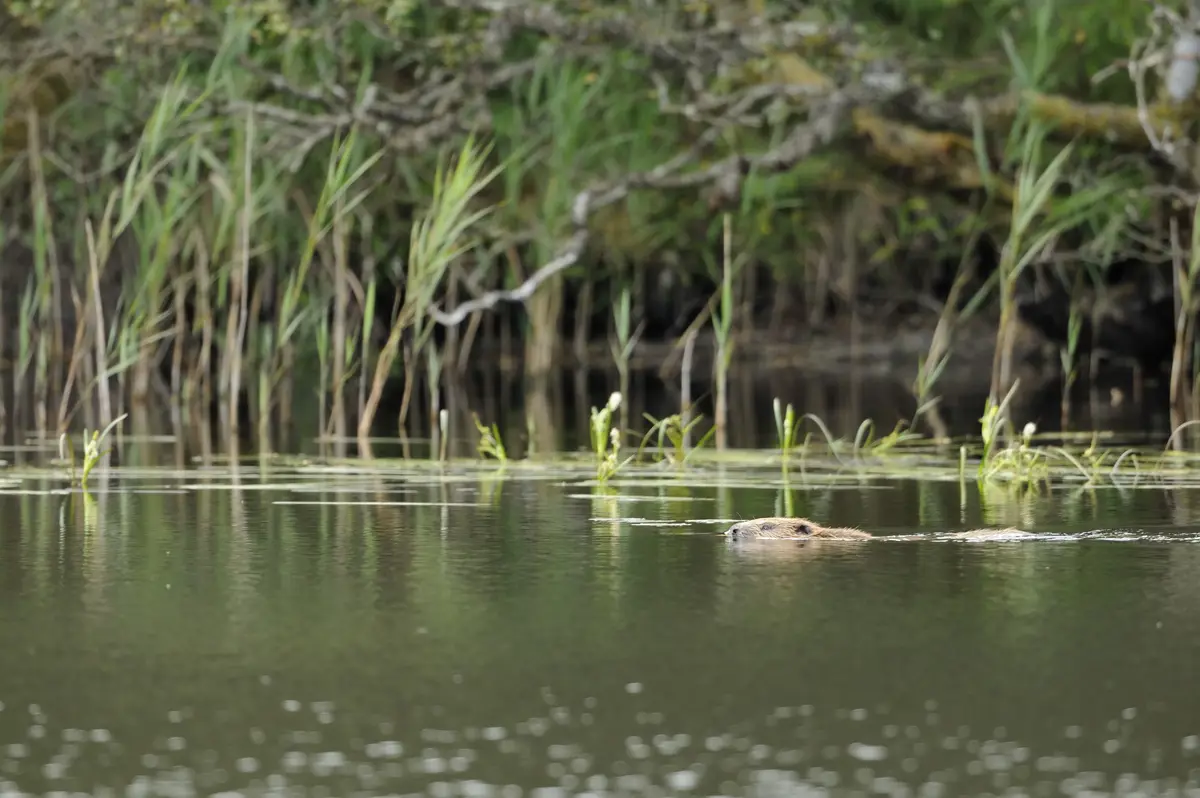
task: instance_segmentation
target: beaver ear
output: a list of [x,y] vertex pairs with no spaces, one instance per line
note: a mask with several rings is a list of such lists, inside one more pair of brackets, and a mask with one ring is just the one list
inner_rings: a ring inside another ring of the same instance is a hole
[[813,531],[812,526],[808,523],[802,523],[798,525],[797,530],[801,534],[807,536],[812,535]]

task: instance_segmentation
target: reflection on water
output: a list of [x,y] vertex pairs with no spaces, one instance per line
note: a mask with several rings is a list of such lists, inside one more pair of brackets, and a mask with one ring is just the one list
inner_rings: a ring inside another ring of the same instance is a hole
[[[558,478],[513,480],[356,477],[325,483],[305,473],[276,473],[269,484],[196,472],[125,480],[87,506],[79,497],[0,494],[0,782],[5,793],[324,795],[756,795],[1177,794],[1200,785],[1200,703],[1191,670],[1200,652],[1200,549],[1196,492],[1095,492],[1080,506],[1062,498],[1037,502],[1024,519],[1034,529],[1065,533],[1063,541],[985,544],[893,542],[815,546],[730,543],[716,534],[721,520],[772,511],[774,490],[678,487],[616,497]],[[958,486],[897,484],[799,492],[797,511],[895,533],[991,521],[978,505],[959,515]],[[1132,541],[1076,539],[1069,534],[1099,527],[1127,530]]]
[[[441,384],[439,406],[446,411],[450,457],[476,457],[479,436],[473,415],[487,426],[496,425],[509,455],[515,458],[589,449],[589,411],[603,406],[620,382],[614,369],[564,371],[543,382],[527,382],[518,372],[480,371]],[[779,444],[772,402],[791,403],[799,416],[812,413],[836,437],[853,441],[865,419],[873,423],[876,438],[912,421],[916,407],[910,372],[816,371],[805,366],[739,367],[736,358],[729,376],[728,443],[731,448],[773,448]],[[1083,386],[1071,407],[1070,431],[1101,430],[1119,435],[1124,442],[1140,442],[1147,437],[1162,446],[1177,423],[1171,420],[1163,384],[1136,385],[1119,383],[1089,391]],[[151,407],[132,407],[123,431],[146,439],[174,435],[170,446],[120,447],[124,464],[184,466],[195,459],[230,453],[218,430],[203,422],[204,414],[194,409],[180,413],[158,404]],[[676,378],[664,379],[654,369],[632,370],[629,394],[621,404],[629,419],[624,443],[633,450],[653,425],[646,415],[659,420],[681,412],[682,392]],[[282,430],[270,424],[264,448],[269,451],[340,456],[356,454],[355,445],[317,444],[315,431],[324,427],[314,392],[301,392],[289,415],[295,422]],[[948,435],[977,435],[989,385],[987,374],[981,379],[938,384],[939,414]],[[1061,405],[1057,380],[1042,384],[1023,382],[1010,407],[1018,427],[1032,421],[1042,433],[1060,430]],[[418,378],[404,432],[408,439],[402,446],[382,441],[373,447],[376,456],[431,457],[428,391]],[[4,457],[19,464],[39,459],[27,452],[33,420],[31,407],[25,407],[27,419],[0,419],[0,440],[16,446],[5,450]],[[696,371],[690,390],[694,413],[703,416],[691,439],[695,444],[713,423],[713,396],[709,371]],[[381,404],[372,435],[388,440],[401,434],[398,424],[399,396]],[[258,427],[248,419],[243,419],[241,454],[259,451]],[[801,420],[798,441],[810,434],[819,442],[823,434],[813,422]],[[45,450],[57,453],[57,437],[51,435]],[[931,433],[922,422],[917,431]],[[348,397],[348,406],[355,407],[355,397]]]
[[[729,375],[728,438],[730,448],[774,447],[779,442],[772,404],[775,399],[794,405],[799,416],[806,413],[820,417],[835,437],[853,439],[865,419],[874,422],[877,437],[912,421],[917,406],[912,394],[913,373],[906,369],[886,371],[855,369],[817,371],[803,365],[738,367],[736,361]],[[498,425],[511,454],[520,456],[529,446],[542,453],[587,448],[589,409],[603,406],[612,392],[619,389],[618,375],[609,368],[564,373],[544,384],[528,383],[517,375],[476,374],[466,384],[442,386],[457,442],[452,451],[470,457],[477,439],[471,413]],[[1148,434],[1161,444],[1178,422],[1171,422],[1164,382],[1135,384],[1120,373],[1100,386],[1077,385],[1066,429],[1074,431],[1102,430],[1136,439]],[[682,394],[677,379],[663,379],[653,368],[632,371],[627,407],[632,446],[652,426],[643,414],[659,419],[680,413]],[[988,374],[972,379],[937,383],[939,413],[948,435],[979,435],[979,421],[990,386]],[[1027,376],[1011,405],[1019,426],[1032,421],[1043,432],[1062,430],[1060,382],[1056,379],[1038,383]],[[704,433],[713,418],[713,391],[709,372],[697,372],[690,389],[695,411],[706,418],[695,438]],[[411,435],[424,436],[431,425],[422,405],[415,405],[408,429]],[[384,414],[376,433],[387,437],[397,433],[393,414]],[[802,422],[801,437],[808,432],[820,439],[818,428]]]

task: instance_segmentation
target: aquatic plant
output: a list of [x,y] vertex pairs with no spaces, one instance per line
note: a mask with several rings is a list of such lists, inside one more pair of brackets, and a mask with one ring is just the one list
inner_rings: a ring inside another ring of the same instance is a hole
[[625,465],[632,461],[632,456],[621,462],[619,458],[621,447],[621,432],[618,426],[613,424],[613,415],[620,407],[622,400],[621,393],[613,392],[605,406],[599,409],[592,407],[589,426],[591,446],[595,459],[597,480],[603,482],[611,478]]
[[[656,448],[661,458],[675,465],[684,466],[698,449],[702,449],[706,443],[716,433],[716,427],[711,427],[697,442],[693,448],[688,445],[691,433],[704,417],[698,415],[685,423],[681,414],[674,414],[658,420],[647,412],[644,416],[652,425],[641,438],[636,457],[640,458],[648,441],[656,435]],[[670,443],[670,450],[665,446],[666,442]]]
[[[1118,460],[1108,473],[1115,474],[1120,461],[1124,454],[1134,454],[1128,451],[1119,455],[1115,452],[1100,448],[1098,444],[1098,436],[1094,435],[1090,445],[1081,452],[1073,453],[1060,446],[1051,447],[1050,451],[1068,462],[1075,467],[1088,485],[1099,482],[1104,473],[1104,469],[1110,456],[1116,456]],[[1136,469],[1136,454],[1132,463]]]
[[451,431],[450,428],[450,414],[448,409],[443,408],[439,412],[435,429],[438,435],[435,439],[435,448],[438,453],[438,460],[445,462],[448,458],[449,444]]
[[996,402],[990,395],[985,402],[984,412],[980,419],[981,428],[980,433],[983,449],[979,467],[979,475],[983,477],[996,450],[996,446],[1000,437],[1011,424],[1007,414],[1008,409],[1019,385],[1019,379],[1008,391],[1003,400]]
[[[631,329],[631,287],[625,282],[621,287],[618,298],[613,308],[613,315],[615,338],[610,344],[614,361],[617,367],[619,378],[619,393],[623,396],[629,396],[629,361],[645,321],[639,322],[637,329]],[[628,428],[628,403],[622,403],[620,413],[620,423],[622,428]]]
[[[916,404],[912,424],[923,418],[938,438],[947,438],[948,433],[937,409],[941,398],[934,394],[934,389],[952,357],[954,334],[959,324],[976,313],[995,286],[997,275],[988,276],[960,310],[959,305],[963,295],[976,276],[976,269],[971,255],[985,229],[985,219],[992,206],[993,198],[989,193],[984,209],[970,220],[971,229],[952,284],[944,302],[926,354],[918,359],[918,366],[911,388]],[[989,174],[987,162],[987,146],[981,126],[977,119],[974,129],[975,152],[983,174]]]
[[[906,424],[901,420],[889,434],[878,439],[874,438],[874,421],[865,418],[857,427],[854,439],[848,443],[835,437],[824,420],[814,413],[805,413],[799,420],[808,421],[815,425],[823,438],[830,451],[838,461],[842,462],[839,453],[848,449],[856,459],[866,455],[880,455],[903,444],[925,440],[923,436],[913,431],[906,431]],[[778,409],[778,399],[775,408],[778,429],[790,439],[793,439],[798,422],[791,423],[792,432],[787,432],[788,424],[786,416],[780,421]]]
[[[861,311],[865,287],[909,286],[918,277],[904,251],[918,244],[938,262],[961,258],[936,341],[918,367],[916,417],[934,418],[937,385],[954,348],[958,306],[971,282],[970,249],[985,234],[1006,232],[999,356],[1004,371],[1012,331],[1012,287],[1023,272],[1057,245],[1055,230],[1103,228],[1094,238],[1115,241],[1130,224],[1161,217],[1139,183],[1136,194],[1114,191],[1118,166],[1100,176],[1096,166],[1123,163],[1121,176],[1138,175],[1146,159],[1113,157],[1106,138],[1119,135],[1135,109],[1103,106],[1112,123],[1097,132],[1087,103],[1071,99],[1071,81],[1120,55],[1146,27],[1145,14],[1109,0],[1095,19],[1063,3],[1026,9],[926,1],[882,22],[859,0],[845,10],[861,24],[854,36],[904,63],[914,35],[946,63],[929,91],[1016,84],[979,104],[962,104],[974,127],[976,151],[911,201],[893,202],[892,179],[867,164],[877,160],[910,174],[942,165],[967,140],[935,117],[901,127],[884,103],[858,108],[849,123],[825,111],[844,71],[811,52],[812,37],[780,48],[779,9],[762,8],[770,23],[735,49],[720,44],[747,21],[671,6],[659,20],[633,4],[621,12],[630,22],[583,49],[563,44],[606,23],[587,5],[556,8],[551,29],[543,16],[512,26],[485,2],[450,14],[411,5],[100,7],[86,36],[101,68],[76,84],[37,79],[55,54],[71,49],[85,22],[69,2],[18,3],[22,34],[9,42],[9,59],[17,67],[2,86],[4,206],[27,219],[4,243],[27,238],[32,267],[14,283],[5,280],[0,342],[13,351],[0,408],[6,426],[31,423],[39,432],[97,425],[131,404],[150,405],[161,394],[175,423],[207,416],[215,406],[228,437],[239,431],[239,406],[268,451],[310,389],[317,395],[317,428],[322,440],[343,441],[354,422],[361,441],[375,421],[384,384],[404,380],[399,426],[412,404],[434,438],[446,391],[445,369],[465,369],[476,334],[506,353],[513,335],[524,337],[526,361],[544,371],[558,352],[567,301],[579,286],[576,334],[600,319],[616,326],[615,358],[626,396],[633,342],[632,308],[645,308],[657,283],[642,278],[649,263],[668,277],[663,283],[714,294],[699,324],[684,337],[690,355],[697,331],[710,319],[717,349],[713,379],[717,449],[724,450],[729,411],[728,378],[736,338],[772,333],[804,316],[820,325],[830,301]],[[1029,103],[1076,142],[1042,170],[1041,148],[1052,142],[1027,114]],[[992,152],[1001,143],[1014,153],[1019,179],[1010,220],[1004,181],[1013,157],[996,166]],[[774,298],[768,327],[734,303]],[[1190,327],[1177,336],[1177,395],[1190,351]],[[862,452],[899,441],[861,430],[853,445]],[[616,284],[614,307],[592,306],[596,287]],[[691,425],[690,383],[680,408],[684,450]],[[1120,103],[1129,83],[1086,87]],[[408,52],[417,71],[398,77],[394,52]],[[621,434],[629,434],[629,404],[621,404]],[[442,85],[445,74],[475,75],[471,80]],[[1073,181],[1069,198],[1046,190]],[[446,157],[459,150],[454,174],[446,175]],[[719,60],[697,81],[695,64]],[[357,412],[344,394],[357,380]],[[701,250],[720,262],[696,268]],[[647,30],[667,38],[648,50]],[[1109,245],[1097,262],[1124,254]]]
[[892,431],[879,439],[874,438],[875,422],[870,419],[865,419],[859,426],[856,432],[853,447],[856,453],[868,452],[874,454],[880,454],[908,442],[923,440],[923,436],[916,432],[907,429],[907,423],[902,420],[898,421]]
[[472,413],[472,418],[480,437],[477,447],[477,452],[481,458],[492,458],[502,463],[508,462],[508,458],[498,427],[494,423],[490,426],[484,426],[477,414]]
[[1065,346],[1060,347],[1060,362],[1062,374],[1062,394],[1060,411],[1062,427],[1066,428],[1068,424],[1070,405],[1070,391],[1078,376],[1077,350],[1083,322],[1081,310],[1076,302],[1072,304],[1068,320],[1067,342]]
[[[1025,269],[1040,257],[1053,240],[1093,218],[1115,187],[1105,180],[1086,187],[1075,187],[1066,198],[1055,197],[1055,191],[1076,148],[1075,141],[1064,146],[1043,166],[1042,152],[1050,130],[1043,120],[1034,116],[1024,104],[1014,120],[1007,142],[1017,161],[1010,225],[1000,255],[998,269],[1000,312],[990,394],[993,402],[1011,386],[1016,330],[1016,289]],[[1016,80],[1026,90],[1037,90],[1047,78],[1053,57],[1052,3],[1044,3],[1034,11],[1034,33],[1030,57],[1023,59],[1010,35],[1003,31],[1001,38]]]
[[1183,263],[1182,248],[1179,244],[1177,226],[1172,219],[1171,235],[1172,239],[1175,304],[1176,315],[1174,348],[1171,363],[1169,400],[1173,409],[1182,408],[1193,393],[1188,374],[1195,371],[1196,354],[1193,344],[1195,337],[1195,319],[1197,310],[1196,291],[1197,280],[1200,276],[1200,202],[1196,202],[1193,210],[1190,253],[1185,267]]
[[1019,438],[1009,446],[998,450],[992,450],[986,464],[981,462],[982,475],[985,480],[995,480],[1000,478],[1027,486],[1045,482],[1049,475],[1046,452],[1030,445],[1037,427],[1031,422],[1025,425]]
[[[474,244],[467,235],[472,226],[491,212],[491,205],[472,211],[471,204],[499,172],[498,168],[486,173],[482,171],[489,151],[489,145],[476,145],[474,137],[468,137],[449,170],[440,162],[433,181],[433,198],[427,211],[414,227],[410,243],[403,304],[393,313],[388,339],[378,355],[372,386],[359,419],[358,436],[364,442],[369,434],[385,383],[404,337],[411,330],[412,342],[409,346],[410,363],[416,359],[432,334],[433,319],[428,316],[436,291],[453,261],[471,249]],[[413,368],[406,370],[405,396],[411,391]],[[431,376],[437,371],[430,360]]]
[[781,402],[777,396],[773,401],[773,410],[779,446],[782,459],[786,462],[789,454],[795,443],[795,436],[797,429],[797,422],[792,404],[788,402],[785,412],[781,411]]
[[[82,469],[80,479],[80,484],[85,493],[88,488],[88,477],[103,457],[112,451],[112,447],[101,449],[101,445],[111,431],[115,428],[126,418],[128,414],[123,414],[111,422],[101,431],[94,431],[89,435],[86,426],[83,433],[84,448]],[[63,433],[59,439],[59,458],[68,462],[70,471],[70,478],[73,484],[75,478],[75,466],[74,449],[70,444],[67,434]]]
[[731,334],[734,317],[732,238],[731,217],[726,212],[723,217],[721,276],[718,306],[711,310],[713,332],[717,343],[717,351],[714,364],[716,445],[719,450],[726,449],[728,368],[733,355],[734,345]]

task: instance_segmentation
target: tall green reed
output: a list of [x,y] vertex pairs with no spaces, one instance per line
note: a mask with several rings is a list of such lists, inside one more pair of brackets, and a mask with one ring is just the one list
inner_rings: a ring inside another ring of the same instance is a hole
[[[535,269],[552,258],[571,232],[574,196],[599,174],[599,166],[611,149],[611,140],[603,122],[597,118],[596,106],[611,77],[611,69],[592,70],[586,62],[562,62],[548,54],[540,59],[529,78],[512,84],[509,103],[493,112],[497,152],[506,164],[503,174],[504,201],[496,220],[509,229],[535,231],[528,250],[532,261],[524,264],[516,248],[508,249],[506,283],[519,284]],[[562,310],[562,275],[555,275],[538,286],[525,306],[527,329],[525,344],[526,374],[532,376],[544,375],[553,362]]]
[[[1041,149],[1045,136],[1045,128],[1035,120],[1028,126],[1022,139],[1021,161],[1017,178],[1011,225],[1000,256],[999,273],[1000,317],[993,366],[990,395],[993,399],[1008,390],[1011,380],[1016,328],[1016,300],[1017,288],[1023,272],[1040,255],[1049,242],[1078,221],[1079,212],[1044,216],[1050,205],[1053,191],[1071,153],[1072,145],[1068,144],[1042,169],[1040,161]],[[1069,202],[1076,207],[1089,197],[1080,197]]]
[[776,425],[777,441],[779,442],[781,458],[786,465],[791,450],[795,447],[795,438],[799,423],[792,404],[788,403],[785,411],[780,400],[777,396],[773,401],[773,413]]
[[[86,252],[89,318],[95,356],[93,382],[96,388],[101,418],[112,419],[113,413],[110,379],[137,360],[127,356],[113,363],[113,355],[129,348],[123,345],[114,320],[113,329],[107,330],[101,298],[101,273],[108,265],[116,242],[134,223],[147,200],[158,191],[161,174],[175,161],[176,152],[171,146],[171,138],[195,114],[207,97],[203,93],[189,100],[186,68],[181,68],[163,90],[148,119],[120,187],[111,191],[95,223],[89,217],[84,224],[84,244]],[[162,265],[151,261],[150,268]]]
[[339,438],[344,436],[346,425],[344,397],[347,361],[352,352],[347,313],[350,275],[347,260],[347,242],[357,209],[370,194],[372,187],[357,189],[360,183],[385,153],[381,149],[368,156],[363,150],[358,129],[353,126],[345,136],[335,135],[317,201],[307,220],[306,231],[297,267],[289,272],[282,289],[281,300],[273,331],[273,374],[270,388],[275,388],[283,377],[291,372],[290,364],[294,362],[294,339],[318,305],[310,293],[309,272],[319,250],[332,232],[331,297],[334,307],[331,345],[332,367],[330,376],[333,395],[333,424]]
[[[991,206],[992,183],[988,182],[989,197],[982,210],[970,222],[970,231],[951,286],[944,302],[926,354],[919,358],[917,371],[910,390],[917,401],[911,424],[915,427],[919,419],[924,418],[936,437],[945,438],[950,434],[938,410],[940,398],[934,392],[937,384],[948,365],[953,354],[954,334],[960,323],[977,313],[997,283],[998,273],[990,274],[964,304],[963,295],[976,276],[974,249],[984,231],[986,215]],[[981,122],[976,119],[975,132],[975,153],[985,174],[987,169],[987,154]]]
[[[492,106],[496,146],[507,167],[500,179],[504,199],[496,214],[496,224],[512,235],[530,239],[528,246],[505,248],[506,272],[501,279],[508,285],[520,284],[535,269],[555,256],[565,240],[573,233],[572,205],[579,192],[595,184],[647,170],[669,158],[677,135],[672,123],[666,125],[653,100],[646,97],[643,84],[627,53],[614,52],[596,63],[581,59],[562,60],[549,52],[526,78],[514,82],[507,97]],[[603,266],[582,278],[593,287],[603,279],[637,267],[658,245],[687,228],[684,223],[657,213],[664,200],[654,192],[632,192],[588,220]],[[564,285],[575,272],[553,276],[538,287],[524,309],[527,325],[525,352],[527,377],[543,373],[551,366],[559,345]]]
[[734,344],[731,333],[735,314],[733,284],[734,262],[732,252],[732,226],[730,214],[725,212],[723,219],[721,283],[717,307],[712,310],[712,325],[717,344],[716,358],[714,364],[715,398],[714,413],[716,430],[715,441],[717,450],[726,450],[728,409],[727,391],[728,385],[728,369],[733,356]]
[[1177,416],[1192,392],[1188,373],[1195,370],[1195,357],[1192,351],[1195,338],[1195,319],[1197,311],[1196,292],[1197,279],[1200,274],[1200,202],[1193,208],[1191,239],[1187,259],[1185,264],[1182,246],[1179,242],[1178,224],[1172,219],[1172,238],[1175,321],[1175,335],[1170,375],[1169,401]]
[[169,289],[178,287],[170,272],[178,263],[181,244],[180,229],[193,204],[198,200],[201,162],[197,148],[185,145],[177,151],[170,169],[165,171],[162,190],[147,192],[139,206],[139,212],[132,218],[130,228],[137,245],[137,272],[124,293],[128,299],[119,328],[117,349],[124,354],[120,362],[133,362],[134,375],[130,389],[130,400],[136,404],[146,403],[150,392],[151,373],[160,342],[176,333],[172,318],[175,308],[167,293]]
[[[619,393],[623,396],[630,396],[629,375],[630,359],[645,321],[639,322],[636,329],[632,329],[632,290],[628,282],[623,282],[616,302],[612,309],[615,339],[609,343],[618,372],[619,382]],[[628,401],[621,404],[620,417],[620,425],[622,429],[628,429]]]
[[429,314],[436,292],[452,262],[470,251],[476,243],[469,235],[471,227],[490,213],[490,206],[472,210],[475,200],[500,170],[482,172],[491,146],[477,144],[473,135],[464,142],[450,169],[440,160],[433,180],[433,194],[430,206],[414,226],[411,236],[405,275],[404,300],[392,316],[389,335],[376,360],[373,382],[358,423],[358,436],[364,449],[385,384],[404,337],[411,334],[413,355],[418,354],[432,332],[433,319]]
[[1065,345],[1061,347],[1059,351],[1062,376],[1062,394],[1060,404],[1060,422],[1063,429],[1067,429],[1070,415],[1070,392],[1078,377],[1078,347],[1083,321],[1082,311],[1078,302],[1071,302],[1068,320],[1067,339]]
[[[1021,107],[1008,138],[1009,151],[1016,155],[1017,169],[1010,225],[998,264],[1000,313],[989,397],[993,403],[1012,385],[1013,359],[1017,327],[1016,304],[1017,288],[1025,269],[1041,257],[1047,246],[1064,232],[1092,217],[1112,187],[1103,182],[1084,188],[1075,188],[1068,197],[1056,196],[1056,190],[1075,147],[1074,142],[1066,144],[1046,165],[1042,161],[1042,152],[1050,130],[1045,123],[1032,117],[1028,107]],[[1017,84],[1024,89],[1036,90],[1046,79],[1053,57],[1051,40],[1053,3],[1045,3],[1036,8],[1034,23],[1035,37],[1031,44],[1032,52],[1028,59],[1022,57],[1007,32],[1002,32],[1002,38]],[[989,183],[991,175],[984,157],[979,162]]]
[[[61,360],[62,349],[59,285],[59,268],[48,201],[40,139],[40,125],[38,115],[32,107],[27,114],[28,151],[32,193],[31,202],[33,208],[34,276],[36,300],[31,297],[36,308],[36,339],[34,352],[27,351],[28,341],[21,359],[22,371],[28,367],[30,356],[35,362],[33,394],[35,428],[44,432],[48,426],[48,416],[50,359]],[[22,333],[23,339],[29,333]]]

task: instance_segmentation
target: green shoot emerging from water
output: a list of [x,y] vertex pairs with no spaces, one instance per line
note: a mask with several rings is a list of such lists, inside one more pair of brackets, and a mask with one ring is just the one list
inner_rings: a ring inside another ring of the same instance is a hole
[[984,413],[980,420],[983,451],[979,467],[979,476],[983,477],[989,465],[997,441],[1004,428],[1008,418],[1007,413],[1009,404],[1019,385],[1019,379],[1012,386],[1003,400],[997,403],[990,397],[986,400]]
[[473,421],[480,435],[480,439],[477,448],[478,454],[485,459],[491,457],[502,463],[507,462],[508,457],[499,432],[497,425],[493,424],[489,427],[483,425],[477,414],[472,414]]
[[[658,420],[648,413],[642,414],[652,425],[642,439],[638,452],[639,456],[650,438],[657,433],[657,447],[660,454],[660,460],[665,459],[676,465],[682,465],[715,434],[716,428],[712,426],[692,449],[687,446],[688,435],[703,417],[698,415],[685,425],[680,414],[675,414]],[[672,448],[668,453],[664,445],[664,438],[670,442]]]
[[786,460],[790,451],[794,446],[798,422],[795,416],[793,405],[789,403],[786,407],[786,411],[781,411],[781,401],[776,397],[773,402],[774,415],[777,429],[777,436],[779,443],[782,457]]
[[873,420],[865,419],[860,425],[856,433],[854,444],[855,452],[869,452],[875,454],[879,454],[905,443],[920,440],[922,436],[918,433],[910,431],[905,431],[906,423],[902,420],[898,422],[890,433],[876,440],[874,436],[875,426]]
[[[128,414],[123,414],[108,425],[103,431],[92,431],[89,437],[88,431],[85,426],[83,438],[84,442],[84,458],[80,483],[86,493],[88,477],[90,473],[104,456],[111,451],[111,447],[102,450],[101,445],[110,432],[126,418]],[[60,458],[68,460],[72,484],[74,481],[75,468],[74,451],[69,444],[67,434],[63,433],[59,438]]]
[[1049,468],[1045,451],[1031,446],[1032,438],[1036,430],[1035,425],[1031,422],[1026,424],[1019,439],[1015,444],[995,453],[990,462],[986,461],[987,469],[983,475],[985,479],[994,480],[1000,477],[1007,477],[1010,482],[1028,485],[1044,482],[1049,477]]
[[597,479],[603,482],[616,474],[632,457],[623,462],[619,461],[621,431],[613,425],[613,414],[619,409],[622,399],[620,392],[614,392],[605,406],[598,410],[592,407],[590,422],[590,436],[592,448],[596,456],[597,466]]

